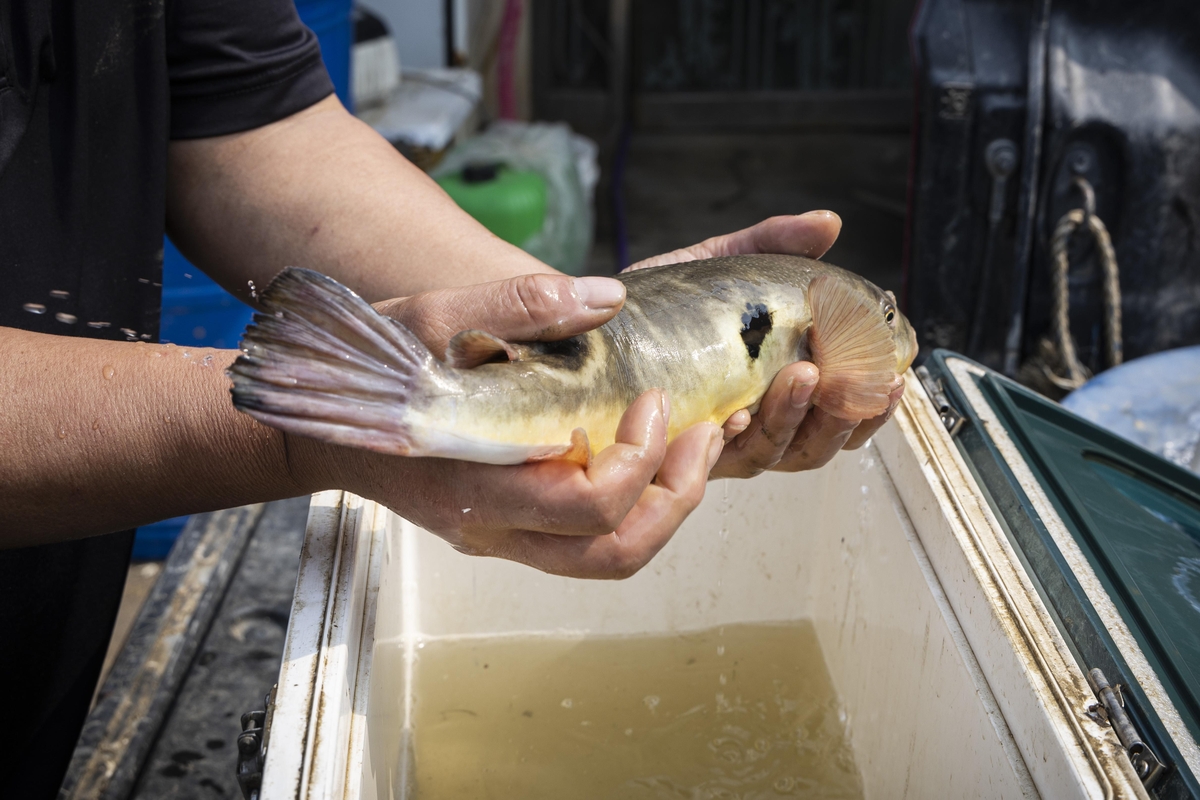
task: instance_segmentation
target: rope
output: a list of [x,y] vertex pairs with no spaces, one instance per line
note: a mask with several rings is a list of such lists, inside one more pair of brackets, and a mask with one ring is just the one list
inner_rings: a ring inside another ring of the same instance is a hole
[[1071,236],[1082,227],[1086,228],[1095,242],[1104,279],[1103,287],[1105,310],[1106,360],[1109,367],[1121,365],[1123,357],[1119,271],[1110,235],[1102,220],[1094,212],[1094,195],[1091,185],[1080,176],[1073,183],[1084,194],[1085,208],[1068,211],[1057,223],[1051,242],[1051,259],[1054,266],[1054,312],[1053,319],[1060,360],[1067,370],[1067,377],[1058,376],[1047,366],[1042,366],[1047,378],[1061,389],[1071,390],[1078,388],[1090,377],[1090,371],[1079,362],[1070,330],[1069,312],[1068,255],[1067,251]]

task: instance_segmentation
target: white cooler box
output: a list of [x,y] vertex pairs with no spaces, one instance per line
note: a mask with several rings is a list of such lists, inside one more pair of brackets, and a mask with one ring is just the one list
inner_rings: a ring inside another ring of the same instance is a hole
[[[741,622],[811,621],[843,712],[865,798],[1019,797],[1076,798],[1150,797],[1106,714],[1054,612],[948,429],[947,421],[911,372],[905,399],[892,422],[859,452],[843,452],[824,470],[709,483],[705,500],[651,564],[626,582],[592,582],[553,577],[504,561],[463,556],[435,537],[371,502],[337,491],[314,496],[284,657],[267,733],[262,800],[353,798],[397,800],[410,795],[413,668],[421,643],[445,637],[551,633],[602,635],[682,632]],[[1156,705],[1171,737],[1169,771],[1189,778],[1197,772],[1196,743],[1166,700]],[[1062,527],[1037,485],[1024,486],[1044,525]],[[983,371],[955,359],[962,381]],[[1124,641],[1126,661],[1137,666],[1137,644]]]

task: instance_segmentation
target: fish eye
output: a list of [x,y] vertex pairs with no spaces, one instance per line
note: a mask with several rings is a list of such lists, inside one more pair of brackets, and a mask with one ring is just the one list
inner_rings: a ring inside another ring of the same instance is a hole
[[896,314],[895,309],[890,306],[885,307],[885,319],[886,323],[890,325],[894,323],[895,318]]

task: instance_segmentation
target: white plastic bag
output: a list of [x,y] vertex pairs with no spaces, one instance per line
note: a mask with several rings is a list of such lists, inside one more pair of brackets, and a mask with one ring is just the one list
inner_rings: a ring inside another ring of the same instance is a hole
[[593,237],[593,217],[592,196],[598,176],[596,143],[573,133],[565,123],[526,123],[510,121],[496,121],[482,134],[466,140],[453,147],[431,173],[434,178],[459,171],[467,164],[485,162],[502,162],[514,169],[534,171],[541,175],[547,184],[547,211],[544,227],[524,244],[523,249],[540,260],[568,274],[581,274],[585,268]]

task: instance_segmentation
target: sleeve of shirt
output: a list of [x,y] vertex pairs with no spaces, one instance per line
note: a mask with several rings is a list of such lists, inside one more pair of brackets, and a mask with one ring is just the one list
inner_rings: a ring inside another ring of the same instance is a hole
[[299,20],[293,0],[171,0],[167,1],[166,50],[170,88],[170,135],[172,139],[202,138],[257,128],[298,112],[334,92],[322,59],[316,36]]

